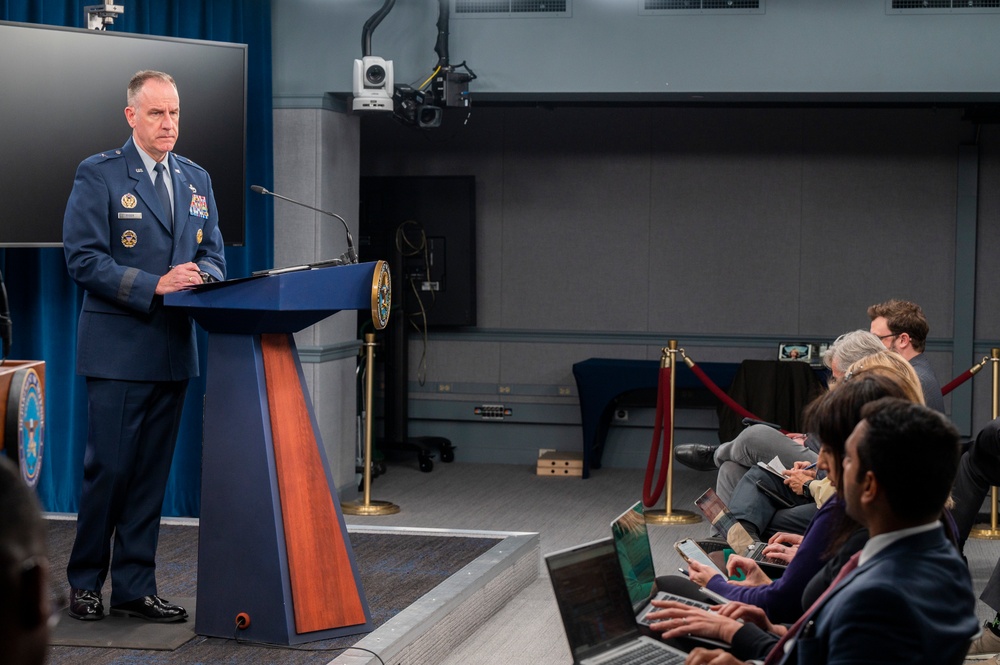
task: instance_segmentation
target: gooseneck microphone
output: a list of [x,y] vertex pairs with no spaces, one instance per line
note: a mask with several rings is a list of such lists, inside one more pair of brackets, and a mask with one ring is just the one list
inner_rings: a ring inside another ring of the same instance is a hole
[[352,235],[346,221],[340,215],[314,207],[287,197],[274,193],[259,185],[252,185],[250,189],[254,192],[259,194],[271,196],[308,209],[336,218],[341,221],[345,229],[348,248],[347,252],[342,257],[349,263],[354,264],[358,263],[358,256],[355,249]]

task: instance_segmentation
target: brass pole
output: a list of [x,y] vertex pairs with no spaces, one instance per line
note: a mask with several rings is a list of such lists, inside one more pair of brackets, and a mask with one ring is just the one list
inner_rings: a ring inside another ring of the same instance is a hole
[[661,368],[670,368],[670,398],[669,402],[670,426],[669,431],[662,434],[668,437],[669,446],[660,463],[668,465],[667,472],[665,506],[665,510],[649,510],[645,512],[646,522],[654,524],[693,524],[701,521],[701,517],[690,511],[676,511],[672,510],[673,492],[673,468],[672,459],[674,443],[675,395],[676,376],[675,372],[677,364],[675,359],[678,349],[676,340],[668,340],[668,347],[661,349]]
[[363,472],[364,496],[363,501],[341,502],[343,514],[358,515],[386,515],[399,513],[400,507],[390,502],[371,500],[371,480],[373,425],[373,409],[374,357],[375,333],[366,333],[363,345],[366,350],[365,395],[365,407]]
[[[981,539],[994,540],[1000,539],[1000,528],[998,528],[998,501],[1000,501],[1000,493],[994,485],[991,489],[991,517],[989,525],[979,525],[970,530],[970,537]],[[1000,413],[1000,348],[993,348],[991,352],[992,372],[992,418],[996,419]]]

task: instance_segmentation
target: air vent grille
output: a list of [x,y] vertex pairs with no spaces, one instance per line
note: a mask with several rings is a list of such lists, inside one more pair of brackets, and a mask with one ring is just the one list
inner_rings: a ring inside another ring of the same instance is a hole
[[639,14],[643,15],[654,14],[664,15],[689,14],[718,14],[729,13],[760,14],[764,13],[765,0],[639,0],[640,4]]
[[1000,0],[886,0],[886,12],[890,14],[912,14],[945,13],[957,14],[964,13],[1000,13]]
[[507,16],[517,16],[521,17],[533,15],[556,16],[570,16],[571,0],[453,0],[452,7],[452,15],[456,17],[467,17],[471,15],[500,17]]

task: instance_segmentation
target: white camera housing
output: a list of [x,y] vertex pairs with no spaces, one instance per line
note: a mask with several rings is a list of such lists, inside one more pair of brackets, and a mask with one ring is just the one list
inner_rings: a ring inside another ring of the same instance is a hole
[[352,105],[353,111],[393,111],[392,95],[394,90],[392,62],[376,56],[366,56],[354,62],[353,87],[354,96]]

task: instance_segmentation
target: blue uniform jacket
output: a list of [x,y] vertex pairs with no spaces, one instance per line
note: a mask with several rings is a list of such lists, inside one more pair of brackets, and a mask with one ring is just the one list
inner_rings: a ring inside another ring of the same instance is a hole
[[103,152],[84,160],[78,168],[64,218],[63,235],[64,251],[70,276],[85,290],[77,338],[77,373],[91,377],[141,381],[176,381],[199,375],[194,323],[183,311],[164,307],[160,296],[154,295],[157,282],[172,266],[191,261],[218,280],[225,279],[224,249],[210,177],[202,167],[172,153],[168,156],[174,197],[174,220],[167,220],[132,138],[120,149]]

